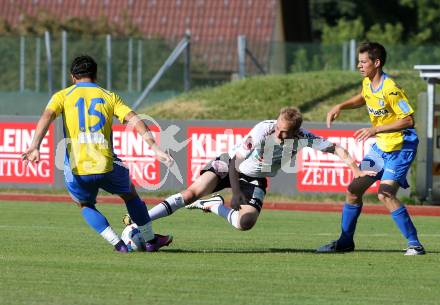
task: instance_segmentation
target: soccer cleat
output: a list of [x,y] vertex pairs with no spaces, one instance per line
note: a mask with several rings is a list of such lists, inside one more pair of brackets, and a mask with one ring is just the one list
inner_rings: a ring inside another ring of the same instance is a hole
[[205,212],[210,212],[212,206],[220,204],[222,205],[224,204],[224,200],[222,196],[218,194],[217,194],[208,199],[201,199],[197,200],[191,204],[186,206],[187,209],[200,209],[204,211]]
[[133,225],[133,222],[130,216],[128,215],[130,214],[125,214],[123,217],[122,221],[124,225],[125,224],[127,226],[131,225],[132,223]]
[[350,252],[354,251],[355,246],[353,242],[347,245],[343,245],[336,240],[320,247],[316,250],[316,253],[339,253]]
[[423,246],[409,246],[407,247],[409,248],[405,249],[405,254],[403,255],[408,256],[422,255],[426,254],[426,252]]
[[145,249],[143,249],[147,252],[155,252],[159,250],[161,248],[165,246],[168,246],[173,240],[173,236],[171,235],[165,235],[155,234],[155,237],[153,241],[146,242],[145,245]]
[[130,252],[130,251],[126,244],[121,240],[122,241],[120,241],[114,246],[115,250],[116,251],[122,253],[126,253]]

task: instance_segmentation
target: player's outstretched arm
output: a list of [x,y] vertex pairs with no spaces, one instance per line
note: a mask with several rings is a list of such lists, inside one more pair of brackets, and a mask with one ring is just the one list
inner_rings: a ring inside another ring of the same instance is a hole
[[377,173],[373,171],[361,171],[354,160],[353,159],[350,155],[347,150],[336,144],[334,154],[335,154],[342,160],[343,160],[346,165],[353,171],[354,177],[355,178],[366,176],[376,176]]
[[124,117],[124,122],[132,124],[135,128],[138,134],[142,136],[143,140],[147,142],[150,147],[154,152],[157,158],[166,165],[169,166],[174,162],[173,158],[167,153],[162,150],[157,144],[150,130],[143,120],[139,118],[135,112],[131,111]]
[[33,138],[31,143],[29,147],[22,155],[22,159],[26,165],[29,162],[39,162],[40,156],[39,149],[42,141],[48,130],[50,125],[56,118],[56,113],[52,110],[46,109],[41,116],[37,124],[36,130]]
[[341,103],[334,106],[327,114],[326,123],[327,123],[327,127],[330,128],[331,127],[331,123],[338,117],[341,111],[341,110],[348,109],[355,109],[361,107],[366,103],[364,98],[363,98],[361,93],[358,94],[349,99]]

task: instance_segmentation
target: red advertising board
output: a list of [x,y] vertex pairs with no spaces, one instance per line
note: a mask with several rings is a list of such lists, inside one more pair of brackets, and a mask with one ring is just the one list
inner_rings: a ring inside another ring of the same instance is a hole
[[[297,187],[298,191],[316,192],[345,192],[348,185],[351,181],[353,177],[352,171],[346,165],[339,157],[333,154],[319,152],[310,148],[304,148],[297,156],[299,168],[301,169],[297,174]],[[309,130],[315,134],[326,138],[331,142],[338,144],[347,150],[357,163],[361,162],[363,158],[368,152],[375,139],[371,138],[364,142],[358,142],[353,136],[355,130]],[[368,192],[377,192],[379,183],[375,182],[369,189]]]
[[187,184],[190,185],[199,175],[200,170],[211,160],[220,154],[225,153],[241,142],[244,137],[252,128],[237,128],[215,127],[207,127],[189,126],[187,130],[187,137],[191,140],[188,147],[187,168]]
[[20,122],[21,123],[7,122],[0,122],[0,182],[5,183],[27,183],[50,184],[54,184],[54,129],[52,124],[50,127],[40,146],[40,162],[34,164],[30,163],[26,166],[21,159],[21,155],[30,145],[36,129],[36,123]]
[[[123,125],[113,125],[113,148],[116,155],[128,166],[132,180],[137,185],[154,185],[160,183],[160,162],[155,157],[154,153],[149,146],[135,130],[128,129]],[[157,143],[160,143],[158,128],[155,126],[149,126],[149,127],[153,134]]]

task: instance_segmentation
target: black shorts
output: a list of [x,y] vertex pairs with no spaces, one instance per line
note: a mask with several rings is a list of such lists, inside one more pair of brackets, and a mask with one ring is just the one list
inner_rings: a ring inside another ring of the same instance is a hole
[[[263,205],[263,200],[266,193],[267,183],[267,178],[258,178],[250,177],[241,173],[240,172],[239,177],[240,188],[247,199],[247,205],[250,205],[254,207],[260,212]],[[229,165],[230,159],[228,154],[223,154],[207,163],[200,172],[200,175],[208,171],[212,172],[218,176],[219,181],[213,192],[217,192],[226,188],[231,188],[229,177]]]

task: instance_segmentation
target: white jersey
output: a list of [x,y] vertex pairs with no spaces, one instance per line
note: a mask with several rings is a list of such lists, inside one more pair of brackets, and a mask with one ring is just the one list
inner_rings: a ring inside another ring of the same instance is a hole
[[274,177],[281,168],[289,172],[295,172],[295,167],[296,155],[301,148],[308,147],[324,152],[334,152],[334,144],[302,128],[299,131],[297,136],[293,139],[287,139],[281,144],[276,143],[274,133],[276,124],[276,120],[267,120],[259,123],[244,137],[242,142],[229,152],[230,159],[236,156],[245,160],[239,165],[239,171],[248,176],[256,178],[269,177]]

